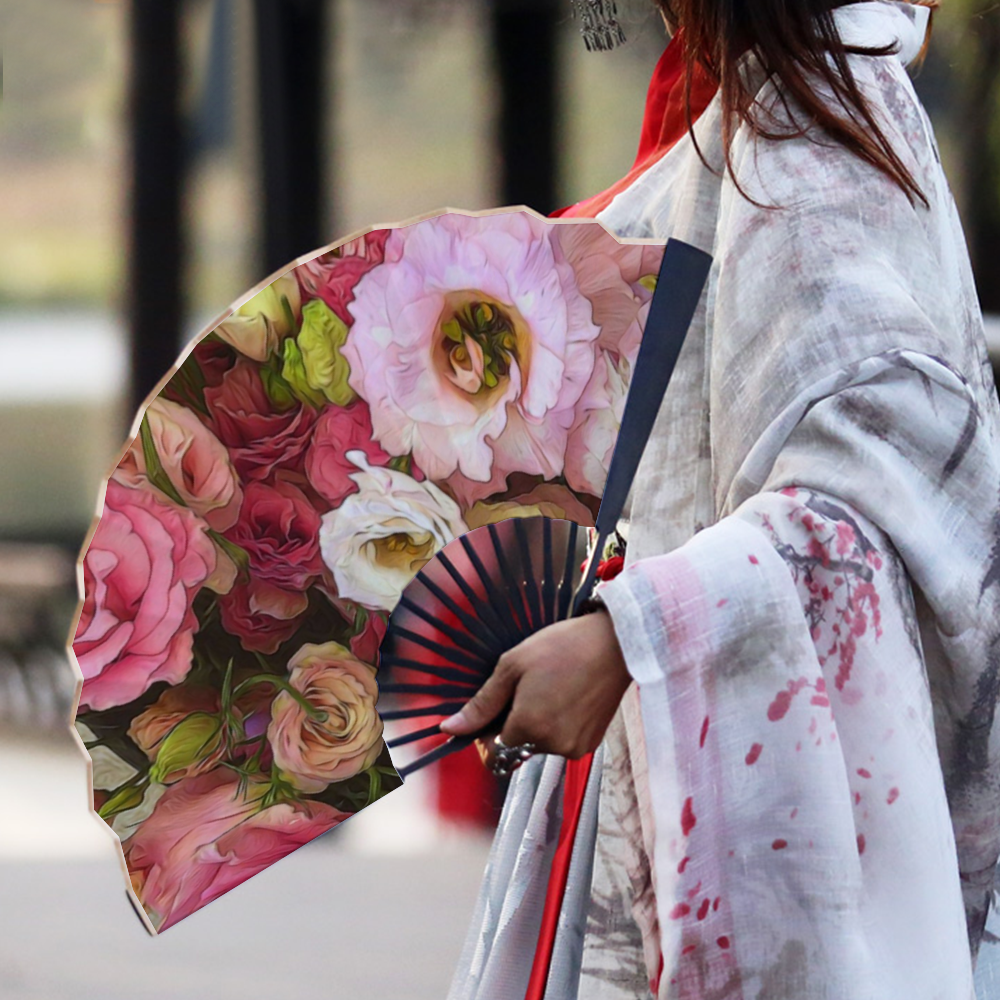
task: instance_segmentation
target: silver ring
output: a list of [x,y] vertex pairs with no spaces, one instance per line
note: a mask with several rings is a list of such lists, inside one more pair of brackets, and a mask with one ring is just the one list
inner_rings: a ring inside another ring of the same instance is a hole
[[492,768],[493,773],[499,777],[505,777],[518,768],[535,753],[536,746],[532,742],[511,746],[506,745],[499,734],[493,740],[496,750]]

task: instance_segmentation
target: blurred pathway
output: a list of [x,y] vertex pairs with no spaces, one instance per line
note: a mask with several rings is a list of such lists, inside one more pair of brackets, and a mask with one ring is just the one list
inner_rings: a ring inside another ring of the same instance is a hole
[[155,939],[148,936],[128,903],[113,839],[87,809],[85,767],[69,741],[37,740],[0,731],[0,996],[7,1000],[243,1000],[248,996],[293,997],[306,1000],[443,1000],[461,947],[488,849],[487,838],[442,832],[422,805],[424,791],[414,779],[338,828],[290,856]]

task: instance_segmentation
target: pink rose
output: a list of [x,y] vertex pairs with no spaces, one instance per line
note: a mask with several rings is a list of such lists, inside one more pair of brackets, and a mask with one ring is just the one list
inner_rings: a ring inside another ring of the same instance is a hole
[[265,480],[278,468],[300,469],[316,414],[312,408],[296,404],[282,411],[269,399],[262,383],[257,365],[242,359],[224,377],[221,385],[205,389],[205,399],[211,414],[212,425],[218,437],[227,448],[236,470],[244,480]]
[[216,549],[205,533],[205,525],[193,512],[162,501],[149,491],[130,489],[112,480],[108,485],[103,514],[83,560],[85,601],[73,645],[84,679],[80,708],[98,711],[133,701],[158,680],[178,684],[190,671],[193,635],[199,625],[191,606],[196,593],[216,568]]
[[[357,484],[349,477],[357,471],[357,467],[345,458],[349,450],[362,450],[371,465],[383,467],[393,458],[374,441],[369,407],[363,401],[357,400],[344,408],[329,407],[323,411],[316,424],[305,464],[306,475],[314,489],[335,508],[349,495],[357,490]],[[411,462],[410,474],[419,481],[423,479],[421,471]]]
[[[549,224],[524,211],[481,217],[447,214],[392,231],[386,245],[385,262],[360,279],[350,309],[355,321],[342,352],[351,367],[350,386],[370,404],[375,438],[389,454],[411,454],[431,481],[448,481],[466,500],[489,496],[510,472],[553,478],[562,474],[567,434],[575,416],[575,407],[593,371],[598,328],[591,322],[591,305],[577,289],[572,268],[553,251]],[[464,489],[451,478],[457,473],[465,480]]]
[[270,484],[252,482],[247,486],[239,521],[227,534],[227,538],[244,549],[249,556],[251,575],[284,590],[304,591],[323,570],[319,547],[320,516],[304,493],[296,486],[279,479]]
[[321,645],[305,644],[289,662],[289,683],[324,717],[315,719],[285,691],[279,692],[272,704],[272,720],[267,732],[275,762],[289,781],[306,793],[322,792],[329,783],[349,778],[371,766],[383,749],[383,723],[376,710],[378,691],[374,667],[360,660],[344,647],[333,641]]
[[298,630],[301,617],[308,607],[308,597],[305,593],[285,591],[260,579],[252,579],[248,584],[236,586],[219,601],[221,623],[227,632],[238,637],[244,650],[272,654]]
[[295,270],[304,298],[321,298],[341,320],[349,325],[352,319],[346,306],[353,300],[355,287],[362,276],[383,261],[385,244],[391,230],[376,230],[298,266]]
[[[164,472],[185,505],[199,515],[215,530],[224,531],[234,524],[238,516],[243,493],[226,448],[192,411],[161,396],[156,398],[147,408],[145,414],[154,446]],[[138,435],[113,476],[128,487],[147,484],[141,435]]]
[[163,931],[338,824],[351,815],[315,801],[277,804],[261,810],[260,801],[269,783],[251,782],[244,796],[239,794],[237,774],[221,767],[205,775],[185,779],[166,789],[150,816],[123,845],[134,890],[155,929]]

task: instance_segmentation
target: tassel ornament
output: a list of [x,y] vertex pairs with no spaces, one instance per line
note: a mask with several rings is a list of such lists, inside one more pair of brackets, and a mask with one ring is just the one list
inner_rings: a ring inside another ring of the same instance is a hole
[[618,20],[618,13],[615,0],[573,0],[574,15],[580,19],[580,32],[588,51],[608,51],[625,42],[625,34]]

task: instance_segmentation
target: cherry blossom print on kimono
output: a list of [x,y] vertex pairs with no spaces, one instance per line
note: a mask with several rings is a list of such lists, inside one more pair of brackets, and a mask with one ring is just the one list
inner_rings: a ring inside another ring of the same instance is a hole
[[[834,15],[844,41],[870,46],[899,41],[895,56],[850,56],[852,69],[930,205],[909,201],[894,182],[841,147],[804,138],[771,143],[738,128],[731,151],[739,185],[765,209],[743,198],[723,167],[720,103],[716,97],[694,126],[699,145],[716,174],[702,163],[690,138],[683,139],[597,216],[618,235],[685,239],[714,256],[712,273],[633,486],[625,572],[601,587],[634,680],[594,760],[545,995],[580,1000],[969,1000],[1000,849],[1000,748],[994,729],[1000,632],[1000,416],[965,242],[930,125],[905,69],[925,40],[927,9],[891,0],[838,7]],[[550,757],[529,760],[513,780],[450,1000],[523,998],[559,824],[564,760]],[[764,105],[784,114],[777,87],[749,52],[743,59]]]

